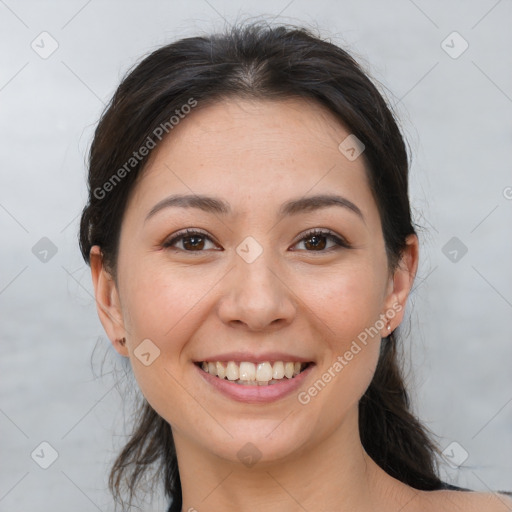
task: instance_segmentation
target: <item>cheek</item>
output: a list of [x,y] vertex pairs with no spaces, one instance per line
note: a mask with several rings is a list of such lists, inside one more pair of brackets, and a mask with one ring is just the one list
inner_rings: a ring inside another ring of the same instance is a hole
[[[337,272],[333,272],[321,279],[314,282],[304,281],[302,295],[306,303],[323,322],[331,338],[340,338],[344,342],[355,337],[367,328],[374,325],[382,312],[383,300],[384,280],[381,272],[372,265],[353,265]],[[315,291],[311,294],[307,289]]]
[[[330,279],[324,279],[322,288],[305,303],[320,320],[318,324],[324,343],[320,361],[320,382],[316,388],[305,391],[311,396],[321,395],[318,390],[322,389],[323,398],[319,401],[337,404],[333,409],[325,409],[322,414],[338,418],[342,417],[346,410],[360,398],[372,380],[379,356],[381,339],[380,334],[383,325],[380,316],[383,304],[382,293],[384,282],[382,275],[369,265],[350,268],[350,270],[333,274]],[[323,383],[327,392],[323,391]]]
[[[127,341],[130,352],[130,360],[135,378],[144,396],[156,412],[172,422],[179,419],[178,410],[181,414],[193,406],[189,395],[183,391],[182,373],[183,369],[181,363],[192,363],[180,359],[188,342],[202,321],[200,304],[201,300],[219,278],[191,268],[169,269],[167,265],[157,265],[153,262],[148,263],[142,258],[138,261],[125,261],[125,271],[123,276],[123,313],[128,333]],[[148,347],[145,351],[151,355],[145,358],[140,357],[143,347]],[[172,411],[168,410],[172,403]]]
[[215,271],[205,272],[192,267],[169,268],[165,265],[155,265],[154,262],[146,265],[134,263],[126,274],[124,292],[126,300],[123,304],[123,310],[127,312],[126,318],[130,324],[128,328],[135,339],[143,337],[153,339],[161,343],[170,339],[178,340],[183,338],[177,334],[184,331],[193,318],[196,323],[198,306],[207,292],[213,288],[220,275]]

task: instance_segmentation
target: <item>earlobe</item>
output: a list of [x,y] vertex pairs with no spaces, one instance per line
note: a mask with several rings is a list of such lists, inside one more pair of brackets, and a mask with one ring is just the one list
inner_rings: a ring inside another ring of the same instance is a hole
[[105,268],[103,262],[103,258],[100,247],[96,245],[91,248],[90,255],[90,262],[91,272],[95,293],[95,300],[99,318],[108,336],[117,352],[124,356],[128,356],[128,350],[122,340],[125,339],[126,333],[119,297],[117,286],[114,279]]
[[386,332],[383,337],[388,336],[390,332],[396,329],[403,319],[406,303],[414,282],[417,270],[419,258],[419,244],[417,235],[413,234],[408,236],[406,240],[406,246],[403,251],[399,262],[392,276],[390,276],[390,290],[385,302],[386,310],[384,314],[389,320],[390,329],[386,328]]

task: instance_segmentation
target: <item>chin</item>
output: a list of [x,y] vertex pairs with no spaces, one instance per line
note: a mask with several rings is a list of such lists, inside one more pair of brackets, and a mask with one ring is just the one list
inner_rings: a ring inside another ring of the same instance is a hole
[[284,415],[281,419],[251,420],[239,421],[235,424],[224,424],[225,428],[233,437],[223,435],[216,439],[212,437],[203,440],[201,444],[205,445],[215,455],[229,462],[238,463],[251,467],[257,462],[259,466],[285,462],[288,459],[292,460],[310,444],[314,435],[313,422],[309,421],[304,424],[291,424],[291,416],[283,421]]

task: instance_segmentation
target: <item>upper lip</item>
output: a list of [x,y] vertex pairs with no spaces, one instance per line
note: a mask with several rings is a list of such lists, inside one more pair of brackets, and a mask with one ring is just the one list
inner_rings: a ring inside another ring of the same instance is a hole
[[253,354],[241,351],[239,352],[232,352],[213,355],[196,360],[195,362],[226,362],[233,361],[258,363],[263,362],[273,362],[277,361],[290,362],[296,362],[309,363],[314,361],[311,359],[281,352],[270,352],[258,354]]

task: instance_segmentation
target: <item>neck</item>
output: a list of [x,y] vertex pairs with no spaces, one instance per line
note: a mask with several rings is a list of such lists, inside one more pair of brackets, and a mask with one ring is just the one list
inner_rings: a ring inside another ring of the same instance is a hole
[[407,500],[407,486],[387,475],[366,453],[359,438],[357,410],[333,433],[324,433],[323,439],[314,445],[303,446],[292,454],[272,461],[263,459],[250,467],[222,458],[192,443],[178,432],[173,432],[177,451],[183,499],[183,511],[204,510],[219,512],[227,510],[247,510],[293,512],[317,510],[335,510],[339,512],[368,511],[377,509],[386,510],[388,505],[403,503]]

